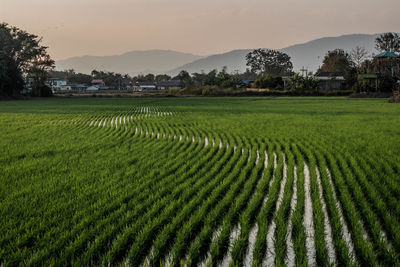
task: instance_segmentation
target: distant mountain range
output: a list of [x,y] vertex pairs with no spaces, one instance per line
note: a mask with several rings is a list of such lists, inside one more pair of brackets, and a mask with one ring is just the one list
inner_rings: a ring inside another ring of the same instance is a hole
[[192,62],[201,58],[201,56],[173,51],[167,50],[148,50],[144,51],[133,51],[125,53],[121,55],[107,56],[90,56],[74,57],[63,60],[56,61],[56,69],[58,70],[73,69],[78,72],[90,74],[91,71],[95,69],[97,70],[110,71],[125,74],[135,75],[141,73],[147,74],[148,73],[165,73],[172,69],[177,68],[182,65]]
[[[225,65],[230,73],[236,71],[242,72],[246,70],[245,55],[254,49],[243,49],[241,50],[234,50],[226,53],[211,55],[206,57],[185,53],[167,50],[134,51],[114,56],[91,56],[75,57],[57,61],[56,66],[57,70],[69,69],[73,69],[78,72],[89,73],[94,69],[111,71],[121,73],[126,73],[133,75],[151,73],[166,73],[170,75],[175,75],[184,69],[190,73],[203,71],[207,72],[214,69],[222,69]],[[320,66],[327,51],[339,48],[350,51],[357,46],[363,46],[370,54],[377,53],[374,47],[375,38],[380,34],[353,34],[336,37],[327,37],[314,40],[301,44],[290,46],[280,50],[291,56],[295,71],[299,71],[303,67],[310,71],[314,71]]]

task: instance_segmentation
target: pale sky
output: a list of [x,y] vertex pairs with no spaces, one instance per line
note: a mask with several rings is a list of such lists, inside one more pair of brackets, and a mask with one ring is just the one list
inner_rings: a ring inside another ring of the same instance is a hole
[[48,46],[50,55],[56,60],[74,56],[91,55],[113,55],[135,50],[166,49],[203,55],[226,52],[234,49],[249,48],[283,48],[294,44],[306,42],[316,38],[356,33],[376,33],[392,31],[400,32],[400,0],[0,0],[0,22],[5,22],[43,37],[43,43]]

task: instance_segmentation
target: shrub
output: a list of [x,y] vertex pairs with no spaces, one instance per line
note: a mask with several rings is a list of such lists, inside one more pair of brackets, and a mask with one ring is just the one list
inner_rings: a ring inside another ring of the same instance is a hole
[[256,79],[254,83],[254,86],[257,88],[266,88],[277,89],[281,89],[284,87],[284,83],[282,77],[273,77],[270,75],[265,75],[267,76],[262,76]]

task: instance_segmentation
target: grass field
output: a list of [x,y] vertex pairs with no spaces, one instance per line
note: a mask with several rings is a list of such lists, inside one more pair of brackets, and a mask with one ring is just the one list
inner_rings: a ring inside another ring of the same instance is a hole
[[400,105],[390,104],[381,99],[305,98],[96,98],[65,99],[50,99],[0,102],[0,266],[26,265],[37,266],[110,266],[122,265],[141,266],[209,266],[322,265],[400,266]]

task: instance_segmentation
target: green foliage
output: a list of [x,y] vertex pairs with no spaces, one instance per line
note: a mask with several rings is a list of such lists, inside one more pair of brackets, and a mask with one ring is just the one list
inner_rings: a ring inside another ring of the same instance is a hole
[[272,77],[272,76],[268,74],[268,75],[259,77],[255,80],[254,85],[255,88],[262,88],[279,89],[283,89],[284,87],[284,83],[282,77]]
[[64,79],[70,84],[83,84],[90,85],[93,78],[92,76],[87,74],[77,73],[72,69],[68,70],[60,71],[53,70],[48,73],[49,78],[60,79]]
[[0,96],[11,96],[19,92],[24,85],[24,82],[21,74],[14,61],[9,58],[3,57],[0,54]]
[[296,92],[303,93],[306,91],[311,91],[313,92],[318,91],[319,85],[319,81],[316,79],[312,77],[306,76],[302,76],[298,73],[296,73],[296,74],[289,78],[289,88],[294,91]]
[[290,56],[282,52],[274,50],[270,50],[256,49],[246,55],[246,65],[249,66],[251,71],[258,74],[264,75],[269,74],[275,76],[285,76],[292,75],[293,65],[290,60]]
[[[122,75],[118,73],[111,72],[107,72],[94,70],[91,73],[92,79],[100,79],[104,81],[105,85],[113,87],[116,89],[119,88],[121,79],[122,79]],[[143,75],[138,78],[139,80],[143,79],[143,81],[146,81],[146,79]]]
[[193,81],[190,75],[187,71],[182,70],[177,76],[172,79],[179,80],[180,80],[182,89],[183,88],[188,87],[193,85]]
[[393,77],[390,75],[384,75],[380,78],[378,90],[381,92],[392,92],[395,88],[396,82],[397,80]]
[[47,47],[40,45],[41,40],[38,36],[28,33],[15,27],[10,26],[5,23],[0,23],[0,96],[10,96],[19,94],[23,87],[22,79],[23,75],[28,75],[34,77],[33,94],[39,96],[41,91],[38,89],[43,86],[46,78],[46,74],[49,69],[53,68],[54,62],[48,55],[46,51]]
[[345,83],[346,89],[351,89],[355,90],[357,85],[358,80],[358,76],[357,69],[355,68],[349,68],[344,74]]
[[195,86],[217,86],[221,88],[235,88],[240,86],[241,84],[241,80],[243,76],[243,74],[228,74],[226,70],[226,67],[225,67],[219,72],[215,69],[207,73],[201,72],[203,73],[193,73],[192,77],[192,81]]
[[158,74],[160,75],[156,75],[154,79],[155,82],[166,81],[170,80],[172,78],[168,75],[164,74]]
[[337,49],[330,51],[326,54],[324,58],[323,63],[319,71],[324,72],[340,72],[344,73],[348,71],[352,66],[352,61],[350,55],[342,49]]
[[400,37],[397,33],[393,33],[389,32],[388,33],[384,33],[377,37],[375,41],[375,47],[377,50],[382,52],[387,51],[396,53],[400,53]]

